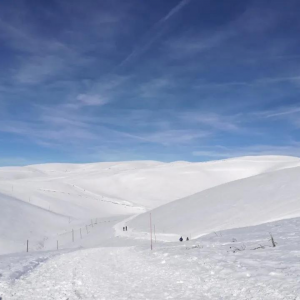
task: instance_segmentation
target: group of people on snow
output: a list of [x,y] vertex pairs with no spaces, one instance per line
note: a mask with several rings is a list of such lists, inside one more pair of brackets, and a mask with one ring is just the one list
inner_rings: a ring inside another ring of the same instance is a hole
[[127,226],[124,226],[123,229],[123,231],[127,231],[128,227],[127,229]]
[[[181,243],[183,241],[183,237],[181,236],[179,240]],[[186,241],[189,241],[189,237],[188,238],[187,236]]]

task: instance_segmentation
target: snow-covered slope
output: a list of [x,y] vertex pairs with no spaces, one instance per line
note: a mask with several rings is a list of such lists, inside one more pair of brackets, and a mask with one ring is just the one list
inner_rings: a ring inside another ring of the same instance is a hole
[[[4,299],[56,299],[62,297],[70,299],[142,299],[279,299],[298,299],[299,291],[299,218],[283,220],[254,227],[236,228],[258,224],[275,220],[300,216],[300,162],[299,158],[265,156],[261,157],[247,157],[204,163],[178,162],[174,163],[146,162],[101,163],[84,165],[64,164],[37,165],[19,168],[0,168],[0,296]],[[153,239],[153,251],[150,251],[149,212],[143,213],[152,208]],[[277,244],[275,248],[271,247],[269,232],[273,234]],[[193,237],[190,241],[178,242],[179,235]],[[26,240],[29,240],[29,253],[26,253]],[[129,231],[122,230],[127,224]],[[205,233],[211,234],[197,238]]]
[[71,179],[75,184],[95,193],[99,194],[103,194],[113,198],[129,201],[148,208],[153,208],[169,202],[221,184],[235,180],[300,164],[299,158],[287,157],[278,157],[267,156],[263,157],[247,157],[202,163],[177,162],[171,163],[157,163],[135,162],[119,163],[100,170],[98,169],[102,164],[96,165],[93,171],[86,173],[84,177],[81,175]]
[[[275,156],[263,156],[261,157],[247,157],[202,163],[177,162],[171,163],[165,163],[150,161],[124,162],[115,163],[71,164],[55,164],[35,165],[26,167],[0,168],[0,191],[11,195],[27,202],[32,194],[38,192],[39,198],[65,199],[69,194],[75,197],[80,195],[87,198],[100,197],[107,200],[125,201],[125,205],[130,203],[149,208],[153,208],[169,202],[224,183],[252,176],[266,172],[292,167],[300,163],[300,158]],[[58,193],[63,193],[62,197],[54,195],[54,191]]]
[[[87,223],[90,219],[140,214],[151,208],[156,208],[173,201],[226,183],[268,172],[294,167],[300,164],[300,158],[277,156],[264,156],[260,157],[247,157],[202,163],[177,162],[168,163],[149,161],[80,164],[53,164],[35,165],[24,167],[8,167],[0,168],[0,205],[1,209],[0,234],[0,253],[5,253],[24,248],[27,239],[36,241],[36,245],[59,232]],[[170,218],[176,223],[190,218],[188,207],[185,215],[181,219],[181,214],[175,215],[170,213]],[[191,231],[185,220],[186,227],[175,229],[167,226],[162,229],[172,232]],[[225,216],[230,215],[231,210],[226,211],[227,207],[223,207]],[[136,227],[142,229],[144,221],[139,224],[135,223]],[[200,221],[196,233],[199,227],[203,228]],[[167,217],[163,222],[169,222]],[[209,225],[204,232],[210,229]],[[138,220],[144,220],[141,216]]]
[[57,232],[68,226],[68,218],[48,211],[44,209],[19,200],[12,197],[0,194],[0,206],[1,210],[0,225],[0,254],[5,253],[19,251],[22,249],[24,252],[26,248],[27,239],[30,239],[30,248],[34,244],[36,249],[40,248],[41,244],[48,235],[56,231]]
[[[152,211],[152,219],[158,233],[171,233],[179,235],[190,236],[194,237],[215,231],[233,228],[249,226],[260,224],[276,220],[300,216],[300,167],[295,167],[267,173],[248,178],[235,181],[212,188],[182,199],[178,200],[157,208]],[[136,231],[149,231],[149,212],[138,216],[129,223],[129,226]]]
[[[32,252],[27,255],[17,254],[0,257],[0,296],[5,300],[15,300],[91,299],[138,300],[142,299],[155,300],[176,299],[189,300],[193,299],[210,300],[299,300],[300,290],[299,237],[300,217],[256,226],[218,232],[187,242],[164,243],[157,241],[154,245],[153,251],[150,251],[148,241],[124,239],[116,237],[109,242],[102,239],[104,233],[99,226],[98,237],[99,243],[96,247],[85,249],[54,251]],[[276,242],[276,248],[272,247],[269,232],[271,232]],[[79,241],[83,248],[86,243],[84,239]]]

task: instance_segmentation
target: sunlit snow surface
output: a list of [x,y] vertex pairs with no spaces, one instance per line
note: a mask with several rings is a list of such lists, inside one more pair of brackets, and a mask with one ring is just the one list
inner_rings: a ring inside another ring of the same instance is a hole
[[[40,165],[24,167],[0,168],[0,298],[7,299],[69,299],[113,299],[258,299],[300,299],[300,158],[273,156],[245,157],[205,163],[192,163],[186,162],[164,163],[151,161],[89,164],[85,165],[61,164]],[[153,252],[150,249],[150,211],[152,219]],[[181,236],[193,238],[182,243],[177,240]],[[270,232],[275,239],[276,247],[271,247]],[[122,231],[127,224],[128,231]],[[26,254],[27,240],[29,248]]]
[[[2,257],[0,265],[1,273],[0,288],[3,299],[155,299],[292,299],[300,299],[300,234],[300,219],[296,218],[262,225],[213,233],[196,240],[185,242],[164,243],[160,242],[154,243],[154,249],[150,252],[148,241],[134,241],[128,238],[116,237],[98,243],[101,247],[58,252],[45,252],[33,253],[28,255],[20,254]],[[271,232],[277,244],[275,248],[271,247],[269,232]],[[97,235],[94,231],[94,238],[102,232],[98,224]],[[245,249],[240,252],[235,249]]]

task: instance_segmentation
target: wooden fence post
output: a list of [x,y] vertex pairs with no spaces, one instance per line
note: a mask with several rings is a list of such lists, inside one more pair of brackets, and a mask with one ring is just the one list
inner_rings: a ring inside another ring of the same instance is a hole
[[152,221],[151,212],[150,214],[150,236],[151,244],[150,242],[151,247],[151,251],[153,249],[152,238]]

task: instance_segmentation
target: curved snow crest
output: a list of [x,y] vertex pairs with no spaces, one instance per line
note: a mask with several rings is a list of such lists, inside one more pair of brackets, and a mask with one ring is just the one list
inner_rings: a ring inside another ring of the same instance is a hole
[[[300,177],[300,167],[289,168],[275,171],[227,183],[172,202],[152,210],[152,218],[158,233],[162,236],[166,233],[189,236],[195,238],[211,232],[229,229],[256,225],[282,219],[292,218],[300,216],[300,187],[299,183]],[[149,214],[140,214],[128,224],[137,232],[149,231]]]

